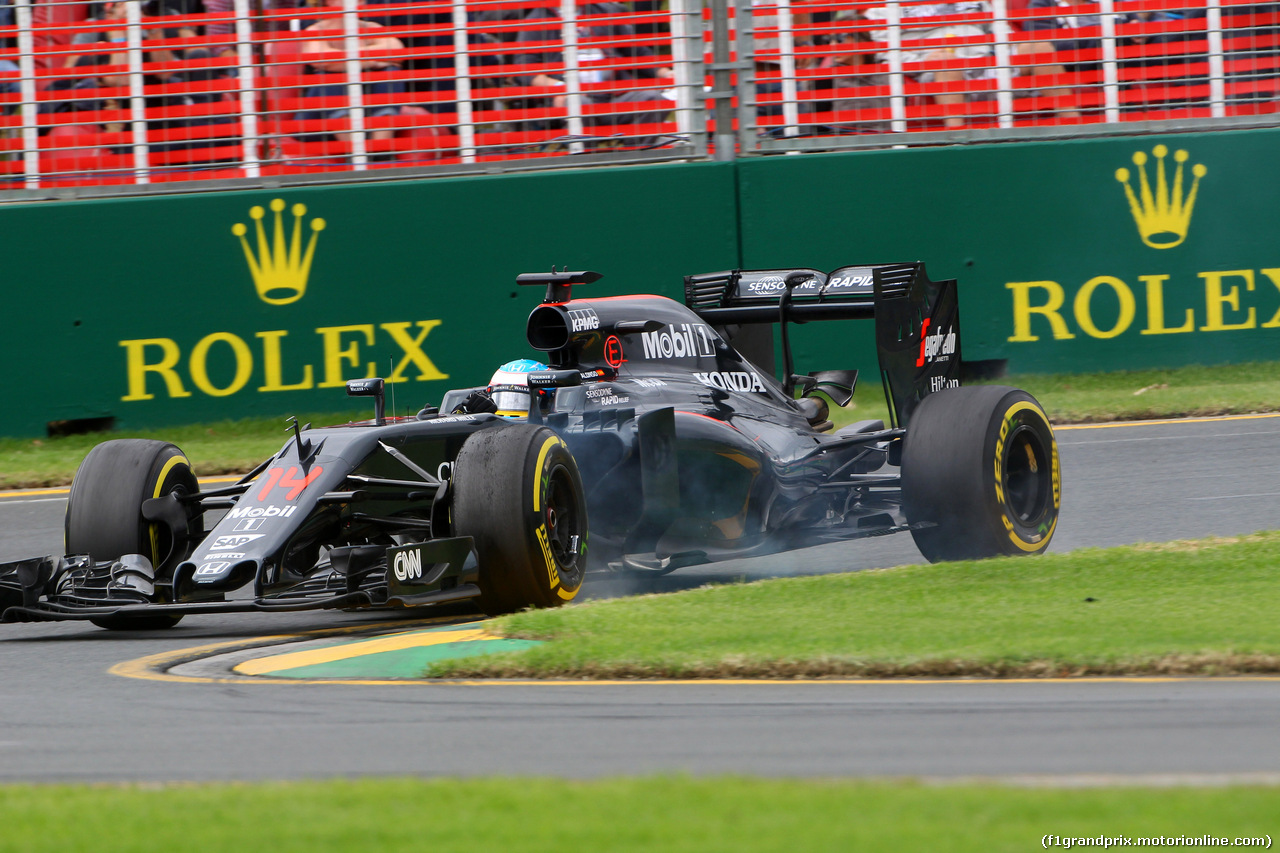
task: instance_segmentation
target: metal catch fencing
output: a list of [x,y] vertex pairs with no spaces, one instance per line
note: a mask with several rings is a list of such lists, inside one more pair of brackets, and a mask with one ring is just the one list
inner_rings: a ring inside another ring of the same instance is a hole
[[1034,138],[1176,127],[1275,124],[1280,54],[1280,4],[1173,0],[977,0],[955,3],[877,2],[873,0],[637,0],[627,3],[562,0],[436,0],[395,4],[354,0],[14,0],[0,11],[0,132],[0,198],[154,191],[442,173],[487,172],[572,165],[735,157],[797,150],[923,144],[971,139]]

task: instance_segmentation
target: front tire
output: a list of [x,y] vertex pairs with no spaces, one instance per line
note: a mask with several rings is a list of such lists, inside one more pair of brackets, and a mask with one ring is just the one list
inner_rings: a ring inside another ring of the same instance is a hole
[[1060,467],[1056,441],[1044,411],[1030,394],[1009,386],[978,386],[943,390],[927,396],[913,414],[903,443],[902,486],[907,521],[934,525],[911,530],[920,551],[931,562],[1041,553],[1048,547],[1058,520],[1061,492]]
[[[194,508],[189,516],[190,534],[185,540],[163,523],[149,521],[142,516],[142,503],[175,492],[189,494],[198,493],[198,482],[182,450],[169,443],[139,438],[107,441],[94,447],[78,467],[69,495],[65,519],[65,545],[67,554],[89,554],[95,562],[113,561],[127,554],[141,554],[151,561],[156,578],[171,578],[174,568],[190,555],[202,528],[199,510]],[[151,614],[91,618],[94,625],[113,630],[152,630],[172,627],[180,621],[181,615]]]
[[576,463],[566,444],[552,430],[524,423],[485,429],[467,438],[453,465],[453,525],[456,535],[473,537],[479,565],[480,607],[490,616],[532,607],[553,607],[575,598],[582,584],[587,548],[587,518],[584,491]]

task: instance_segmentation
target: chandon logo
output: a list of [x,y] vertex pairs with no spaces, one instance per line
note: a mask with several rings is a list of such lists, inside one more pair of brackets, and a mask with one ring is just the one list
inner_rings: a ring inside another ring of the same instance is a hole
[[956,344],[955,333],[953,329],[940,329],[932,334],[926,334],[931,320],[926,318],[922,323],[921,334],[921,347],[916,366],[920,367],[939,359],[945,360],[954,353]]

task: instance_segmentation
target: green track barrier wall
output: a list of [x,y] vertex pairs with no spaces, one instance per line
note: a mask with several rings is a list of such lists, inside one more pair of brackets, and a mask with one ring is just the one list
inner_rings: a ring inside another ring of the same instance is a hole
[[[1280,353],[1280,248],[1272,209],[1280,196],[1280,129],[759,158],[730,163],[679,164],[519,175],[0,207],[7,247],[2,434],[38,436],[54,421],[109,417],[126,427],[348,408],[344,380],[374,374],[390,378],[400,413],[434,401],[448,388],[483,383],[498,363],[524,355],[523,320],[541,295],[514,285],[515,273],[564,265],[606,273],[591,293],[659,292],[679,299],[682,274],[742,266],[834,268],[847,263],[924,260],[933,278],[959,278],[965,359],[1006,360],[1013,371],[1084,371],[1273,359]],[[869,327],[814,323],[794,331],[798,370],[857,367],[871,380],[875,361]]]
[[[797,263],[829,269],[849,261],[924,260],[932,278],[958,278],[965,360],[1003,359],[1017,372],[1097,371],[1271,359],[1280,356],[1280,236],[1274,211],[1280,199],[1279,130],[1249,131],[783,157],[739,163],[743,261],[750,268]],[[821,334],[809,343],[817,361],[835,362],[843,343]]]
[[524,342],[524,318],[544,294],[514,285],[515,274],[561,266],[601,270],[607,277],[581,291],[601,295],[648,290],[680,295],[682,273],[720,269],[738,256],[733,165],[706,163],[679,166],[583,170],[504,177],[440,180],[0,207],[0,228],[8,245],[3,424],[0,433],[43,436],[50,421],[112,417],[118,426],[131,427],[360,407],[372,412],[369,401],[348,401],[342,386],[347,379],[379,374],[393,382],[387,393],[401,414],[436,401],[447,388],[485,383],[498,364],[531,354]]

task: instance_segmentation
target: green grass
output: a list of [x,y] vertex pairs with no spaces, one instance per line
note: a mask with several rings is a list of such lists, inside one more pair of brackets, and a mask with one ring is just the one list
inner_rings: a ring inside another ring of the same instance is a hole
[[431,676],[617,677],[1030,676],[1141,673],[1218,674],[1280,671],[1280,531],[1230,538],[1076,551],[1067,554],[918,566],[707,587],[680,593],[590,602],[558,609],[518,613],[494,621],[494,630],[505,636],[547,641],[527,651],[439,662],[426,673]]
[[[148,438],[169,441],[183,449],[199,475],[204,476],[248,471],[281,448],[287,438],[285,417],[281,416],[142,430],[121,430],[108,433],[93,433],[35,440],[28,439],[0,438],[0,488],[25,488],[68,484],[83,457],[97,444],[109,439],[128,438]],[[353,417],[348,413],[298,415],[299,423],[321,425],[347,422]]]
[[136,786],[0,786],[0,853],[84,850],[105,853],[268,850],[277,853],[326,853],[330,851],[545,852],[582,851],[690,853],[776,851],[1026,851],[1041,848],[1041,837],[1168,836],[1262,837],[1276,832],[1275,815],[1280,813],[1280,787],[1252,786],[1200,789],[1111,788],[1074,790],[1016,788],[985,784],[932,787],[910,782],[759,780],[739,778],[648,777],[591,781],[533,779],[423,780],[403,779],[251,784],[179,784]]
[[[996,382],[1023,387],[1039,399],[1055,423],[1153,418],[1178,416],[1280,411],[1280,361],[1240,365],[1092,374],[1026,375],[1001,378]],[[140,431],[123,431],[34,440],[0,438],[0,488],[67,485],[82,457],[96,444],[108,439],[131,437],[157,438],[174,442],[185,451],[200,475],[244,472],[278,450],[285,438],[283,416]],[[852,406],[843,410],[833,407],[831,418],[839,427],[857,420],[888,419],[883,390],[877,382],[859,384]],[[346,422],[350,414],[300,415],[299,420],[319,424]]]
[[1201,367],[1091,374],[1025,375],[996,381],[1025,388],[1039,400],[1056,423],[1143,419],[1190,415],[1197,416],[1280,411],[1280,361],[1229,366]]
[[[1054,423],[1098,422],[1280,411],[1280,361],[1211,367],[1194,366],[1170,369],[1083,374],[1023,374],[989,380],[987,384],[1003,384],[1023,388],[1039,400]],[[847,409],[832,409],[832,419],[839,427],[857,420],[872,419],[888,420],[883,391],[877,383],[859,384],[852,406]]]

